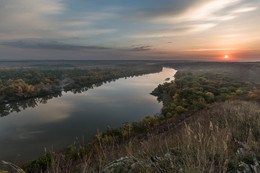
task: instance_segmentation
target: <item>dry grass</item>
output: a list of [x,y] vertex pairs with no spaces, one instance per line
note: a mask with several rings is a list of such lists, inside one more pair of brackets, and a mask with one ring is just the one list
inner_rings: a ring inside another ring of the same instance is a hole
[[[16,172],[14,173],[25,173],[25,171],[24,171],[18,166],[12,163],[4,161],[2,161],[3,165],[9,166],[11,168]],[[8,171],[1,171],[0,169],[0,173],[8,173]]]
[[142,172],[185,172],[189,173],[198,172],[227,172],[231,162],[238,162],[239,159],[236,153],[240,143],[247,147],[250,152],[249,154],[260,155],[260,106],[254,103],[241,101],[230,101],[228,102],[215,104],[211,108],[202,111],[198,113],[191,118],[174,127],[170,127],[168,131],[161,133],[152,132],[144,138],[140,139],[135,138],[128,142],[120,145],[104,146],[100,146],[100,147],[95,154],[95,159],[90,162],[86,162],[84,172],[100,172],[106,164],[121,157],[127,156],[140,162],[148,159],[154,156],[162,156],[170,150],[174,150],[176,157],[172,160],[163,165],[141,165]]

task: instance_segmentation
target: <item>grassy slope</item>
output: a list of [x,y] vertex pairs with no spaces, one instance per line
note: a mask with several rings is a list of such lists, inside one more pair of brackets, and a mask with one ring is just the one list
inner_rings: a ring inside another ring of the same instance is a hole
[[[138,172],[221,172],[238,170],[241,161],[251,161],[255,155],[259,160],[260,154],[260,107],[257,103],[242,101],[228,101],[215,104],[195,114],[191,117],[181,122],[177,122],[173,124],[169,123],[168,130],[162,132],[158,129],[149,132],[144,136],[141,139],[137,137],[132,139],[128,142],[117,146],[103,147],[102,152],[98,153],[102,162],[101,167],[110,161],[125,156],[137,161],[134,162],[141,163],[148,160],[156,156],[163,158],[168,151],[174,152],[174,156],[163,162],[152,162],[152,164],[141,164],[131,171]],[[249,149],[244,156],[236,155],[237,150],[242,146],[239,145],[244,145]],[[98,167],[95,169],[89,165],[88,170],[93,170],[98,171]]]

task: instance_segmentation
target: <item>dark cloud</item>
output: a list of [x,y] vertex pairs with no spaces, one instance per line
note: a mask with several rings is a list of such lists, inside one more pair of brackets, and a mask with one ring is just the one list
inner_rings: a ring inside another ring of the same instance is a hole
[[143,6],[133,8],[125,9],[124,8],[124,12],[119,13],[124,16],[124,19],[140,20],[153,19],[157,17],[168,16],[173,16],[178,15],[189,9],[192,6],[203,2],[207,2],[207,0],[167,0],[159,1],[157,0],[153,2],[149,1]]
[[138,46],[140,47],[135,47],[129,50],[134,51],[147,51],[152,49],[152,46]]
[[96,46],[90,46],[76,45],[64,43],[56,41],[44,41],[26,40],[21,40],[17,41],[10,41],[0,42],[0,45],[13,48],[27,49],[36,50],[58,50],[67,51],[65,50],[72,51],[78,51],[91,50],[95,51],[107,50],[124,52],[125,51],[147,51],[152,49],[152,46],[146,45],[142,46],[138,46],[131,48],[120,49],[116,49],[108,47]]
[[49,42],[33,41],[25,41],[21,40],[19,41],[8,41],[0,43],[2,45],[10,47],[28,49],[45,49],[62,50],[102,50],[111,49],[107,47],[97,46],[85,46],[81,45],[65,44],[60,42],[54,41]]

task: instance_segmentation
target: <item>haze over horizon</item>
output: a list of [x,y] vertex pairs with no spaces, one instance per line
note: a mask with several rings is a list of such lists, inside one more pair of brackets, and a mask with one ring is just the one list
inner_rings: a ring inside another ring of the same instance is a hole
[[130,1],[114,0],[109,1],[105,0],[90,1],[85,0],[0,0],[0,60],[88,60],[176,60],[225,60],[228,54],[227,60],[236,61],[260,61],[260,0],[255,0],[160,0],[145,0],[141,1],[135,0]]

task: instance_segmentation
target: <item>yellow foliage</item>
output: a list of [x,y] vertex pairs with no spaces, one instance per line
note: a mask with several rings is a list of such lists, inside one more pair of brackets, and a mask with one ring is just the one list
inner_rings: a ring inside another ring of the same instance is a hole
[[236,90],[236,94],[239,95],[243,94],[244,90],[243,92],[243,89],[240,88]]
[[102,139],[102,144],[110,144],[114,143],[114,138],[111,136],[105,135]]

